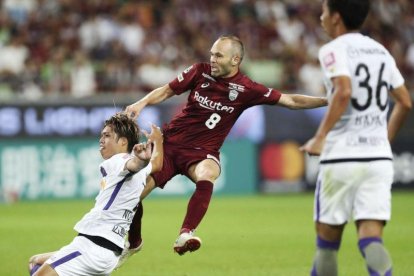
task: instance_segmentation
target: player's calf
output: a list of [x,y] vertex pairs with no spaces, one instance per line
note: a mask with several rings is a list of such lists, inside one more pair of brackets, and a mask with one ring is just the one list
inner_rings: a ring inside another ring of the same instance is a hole
[[337,266],[337,253],[340,246],[340,241],[335,241],[335,242],[323,240],[318,235],[317,240],[317,250],[315,256],[313,267],[311,272],[311,276],[334,276],[338,275]]
[[391,258],[388,252],[384,246],[383,247],[382,239],[378,237],[371,237],[360,239],[358,244],[360,249],[361,253],[365,259],[367,266],[370,275],[379,275],[392,276],[392,263]]

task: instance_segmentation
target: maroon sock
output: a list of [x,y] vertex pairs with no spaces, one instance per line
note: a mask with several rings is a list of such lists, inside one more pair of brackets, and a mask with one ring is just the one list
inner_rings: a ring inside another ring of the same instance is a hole
[[191,230],[196,229],[199,224],[207,211],[213,190],[213,183],[209,181],[204,180],[196,182],[196,189],[191,198],[188,204],[187,211],[180,233],[187,232]]
[[141,233],[141,222],[143,215],[143,206],[141,202],[140,201],[137,207],[137,210],[133,218],[132,222],[130,226],[130,229],[128,233],[128,240],[130,244],[130,248],[135,248],[139,246],[142,240]]

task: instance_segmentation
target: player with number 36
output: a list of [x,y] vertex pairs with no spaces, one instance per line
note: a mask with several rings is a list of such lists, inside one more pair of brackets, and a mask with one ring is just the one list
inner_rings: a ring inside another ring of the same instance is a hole
[[[394,59],[384,46],[359,31],[370,10],[370,0],[323,0],[322,5],[321,25],[332,39],[319,50],[319,58],[324,75],[329,101],[328,109],[315,135],[300,149],[314,155],[320,155],[320,167],[315,194],[314,217],[317,235],[315,259],[311,275],[338,275],[337,266],[337,255],[340,245],[343,231],[347,222],[353,219],[357,229],[359,249],[365,259],[369,275],[392,275],[392,261],[382,241],[382,234],[385,223],[391,217],[391,187],[393,180],[392,150],[390,144],[405,120],[412,106],[411,99]],[[388,121],[389,95],[395,102]]]

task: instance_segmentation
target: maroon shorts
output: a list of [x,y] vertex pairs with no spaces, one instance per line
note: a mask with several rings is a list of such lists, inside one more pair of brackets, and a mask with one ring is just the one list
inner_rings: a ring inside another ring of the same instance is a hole
[[191,179],[188,174],[188,170],[193,164],[201,161],[207,159],[212,159],[217,162],[220,167],[220,161],[219,157],[220,153],[217,151],[212,151],[201,149],[187,148],[181,147],[175,144],[168,143],[164,143],[164,154],[163,167],[161,171],[153,174],[152,175],[155,181],[155,185],[160,188],[163,188],[170,179],[179,174],[185,175]]

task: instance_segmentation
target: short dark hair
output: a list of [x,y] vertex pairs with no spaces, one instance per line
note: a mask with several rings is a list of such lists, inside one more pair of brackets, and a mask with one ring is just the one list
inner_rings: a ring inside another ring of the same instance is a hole
[[122,137],[126,138],[128,142],[128,152],[131,152],[135,144],[139,143],[140,131],[138,126],[136,122],[130,118],[125,114],[121,113],[117,113],[105,121],[104,127],[108,126],[112,128],[112,129],[118,137],[118,139]]
[[218,40],[222,40],[227,39],[231,41],[232,45],[236,50],[239,54],[240,60],[240,64],[243,59],[244,55],[244,46],[242,42],[239,37],[238,37],[234,35],[223,35],[219,37]]
[[338,12],[343,20],[345,27],[349,30],[356,30],[360,28],[364,22],[369,12],[370,8],[370,0],[324,0],[328,2],[327,3],[328,8],[330,12]]

